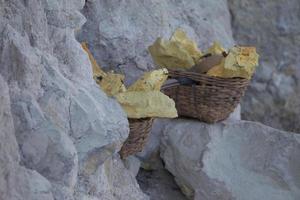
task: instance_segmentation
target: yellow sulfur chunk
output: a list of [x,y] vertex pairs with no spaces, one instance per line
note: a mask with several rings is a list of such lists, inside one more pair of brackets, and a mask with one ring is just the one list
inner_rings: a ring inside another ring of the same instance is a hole
[[210,46],[206,53],[207,54],[209,53],[213,55],[217,54],[218,55],[222,55],[223,52],[226,52],[226,50],[219,42],[215,41],[212,45],[211,48]]
[[[254,67],[258,65],[258,57],[259,57],[257,53],[256,52],[256,48],[254,47],[233,47],[231,51],[232,53],[232,54],[236,55],[236,61],[239,66],[244,66],[242,67],[250,66]],[[226,63],[225,66],[226,68]]]
[[195,65],[195,64],[202,55],[200,51],[197,47],[196,43],[189,39],[186,35],[181,29],[177,29],[174,33],[170,40],[163,40],[162,38],[158,38],[153,45],[149,46],[149,51],[154,61],[159,67],[163,67],[171,69],[177,69],[181,70],[188,69]]
[[97,83],[98,81],[98,79],[97,78],[106,76],[106,73],[105,72],[101,70],[101,68],[97,63],[93,56],[89,50],[87,44],[84,42],[81,43],[83,49],[86,51],[89,57],[90,61],[92,65],[93,75],[93,77]]
[[150,72],[146,72],[143,76],[132,85],[128,88],[128,91],[150,91],[157,90],[159,91],[161,87],[168,77],[168,70],[164,68],[165,69],[154,70]]
[[125,75],[111,73],[107,73],[107,74],[99,83],[100,86],[105,92],[108,96],[114,96],[119,93],[121,92],[125,92],[126,90],[126,89],[123,83],[125,77],[123,76]]
[[81,45],[82,45],[83,49],[87,52],[92,65],[93,73],[93,77],[96,82],[101,88],[108,96],[113,96],[117,94],[118,93],[127,91],[123,83],[124,79],[124,75],[112,73],[113,72],[105,73],[105,72],[101,70],[100,66],[99,66],[91,53],[88,48],[86,43],[83,42]]
[[215,66],[207,72],[208,75],[226,78],[240,77],[242,78],[251,79],[252,76],[255,71],[255,69],[258,64],[258,54],[256,53],[256,49],[253,47],[232,47],[234,48],[230,49],[229,53],[226,58],[224,58],[220,64]]
[[202,55],[201,51],[198,48],[196,42],[195,42],[187,37],[186,33],[181,29],[177,29],[173,34],[170,40],[170,41],[178,43],[181,47],[187,51],[189,55],[193,58],[194,62],[197,62],[200,58]]
[[175,102],[167,96],[159,91],[129,91],[122,93],[120,93],[115,96],[118,101],[126,112],[129,118],[139,118],[156,117],[169,118],[173,118],[177,117],[177,111],[175,107]]
[[166,41],[160,38],[158,38],[153,45],[149,47],[149,52],[150,52],[155,63],[160,67],[165,67],[171,69],[183,69],[192,67],[195,63],[192,57],[188,53],[187,51],[183,49],[180,45],[174,42],[172,42]]

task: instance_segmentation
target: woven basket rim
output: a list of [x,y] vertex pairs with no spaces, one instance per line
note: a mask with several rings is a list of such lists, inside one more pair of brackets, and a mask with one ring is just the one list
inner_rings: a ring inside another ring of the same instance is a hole
[[195,81],[197,81],[197,79],[196,77],[200,77],[214,80],[225,81],[230,81],[228,82],[237,81],[249,81],[248,79],[240,77],[225,78],[223,77],[210,76],[204,73],[200,73],[187,71],[177,70],[168,69],[169,73],[169,77],[184,77],[189,76],[187,77],[193,80],[194,80],[195,77],[196,79]]

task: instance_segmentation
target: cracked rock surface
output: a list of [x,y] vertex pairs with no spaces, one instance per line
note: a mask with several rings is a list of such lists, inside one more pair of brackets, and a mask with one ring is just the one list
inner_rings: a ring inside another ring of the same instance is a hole
[[297,159],[300,155],[300,136],[294,133],[281,131],[268,127],[259,123],[244,121],[235,121],[221,123],[210,125],[195,121],[178,119],[174,120],[164,127],[161,145],[161,156],[165,163],[166,167],[175,177],[176,181],[183,191],[189,198],[197,200],[216,200],[220,199],[229,200],[235,199],[252,200],[280,200],[284,199],[289,200],[295,200],[300,198],[300,176],[299,178],[300,164],[299,159]]
[[277,0],[273,1],[265,0],[256,1],[242,0],[229,0],[228,3],[232,19],[232,29],[234,37],[237,43],[257,46],[260,57],[260,65],[248,90],[244,99],[242,107],[242,115],[244,119],[258,121],[273,127],[294,132],[300,132],[300,124],[298,123],[300,119],[300,86],[299,82],[300,78],[300,58],[298,53],[300,50],[300,0]]
[[94,82],[88,57],[75,38],[75,32],[86,22],[85,17],[78,11],[84,6],[85,0],[65,0],[61,1],[35,0],[22,1],[16,0],[0,1],[0,83],[1,87],[0,132],[1,136],[0,155],[1,160],[0,199],[11,200],[23,199],[27,200],[36,199],[77,200],[103,199],[112,200],[116,199],[141,200],[149,198],[141,192],[133,175],[125,169],[124,165],[116,154],[128,135],[128,124],[126,115],[116,101],[106,96]]
[[49,181],[45,178],[35,171],[20,165],[20,154],[18,150],[18,144],[16,140],[14,127],[13,123],[13,119],[10,107],[10,102],[8,86],[0,74],[0,103],[0,156],[0,198],[10,200],[10,199],[17,200],[28,199],[37,200],[41,199],[50,200],[54,200],[51,190],[51,185]]

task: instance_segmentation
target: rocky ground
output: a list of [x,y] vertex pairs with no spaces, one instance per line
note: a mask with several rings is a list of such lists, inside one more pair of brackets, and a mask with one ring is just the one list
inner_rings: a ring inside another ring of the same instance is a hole
[[[253,200],[300,199],[300,162],[300,137],[295,132],[300,132],[298,120],[300,115],[299,94],[300,69],[296,66],[300,63],[298,54],[299,49],[300,5],[298,0],[283,1],[205,0],[178,1],[172,0],[125,1],[115,0],[10,0],[0,2],[0,199],[11,200],[135,200],[160,199],[222,199]],[[225,122],[209,125],[197,121],[182,119],[157,121],[154,125],[151,136],[145,150],[134,157],[125,161],[121,160],[118,153],[129,132],[126,114],[115,100],[106,96],[93,81],[90,61],[79,42],[86,41],[99,64],[106,69],[113,69],[127,75],[126,84],[133,82],[142,72],[155,68],[146,48],[159,36],[169,37],[176,27],[184,27],[190,37],[199,42],[200,48],[205,48],[217,39],[227,47],[237,43],[257,46],[261,57],[261,64],[241,105],[243,119],[259,122],[241,121],[237,110],[234,118]],[[147,170],[141,170],[137,176],[140,165]],[[165,167],[159,162],[162,158]]]
[[[137,176],[137,180],[140,186],[141,190],[147,194],[149,196],[151,200],[186,200],[187,198],[182,194],[181,190],[174,180],[174,176],[167,171],[162,164],[159,164],[159,167],[155,169],[147,170],[141,168]],[[158,162],[161,161],[162,160],[158,160]]]

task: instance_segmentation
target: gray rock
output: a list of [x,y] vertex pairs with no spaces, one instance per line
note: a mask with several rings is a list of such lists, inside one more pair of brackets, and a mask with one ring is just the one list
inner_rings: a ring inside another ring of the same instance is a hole
[[161,147],[161,156],[165,162],[167,168],[175,177],[176,181],[190,198],[194,196],[194,199],[229,199],[258,200],[262,199],[271,200],[279,199],[277,200],[288,199],[295,200],[300,198],[300,179],[299,175],[300,165],[298,158],[300,154],[300,137],[296,134],[277,130],[258,123],[245,121],[227,122],[210,125],[189,120],[182,120],[173,120],[164,130]]
[[139,183],[142,190],[148,195],[149,195],[150,199],[157,200],[186,200],[185,196],[182,193],[180,189],[176,184],[174,180],[174,178],[163,166],[161,159],[159,159],[159,166],[155,167],[157,168],[153,170],[147,170],[141,169],[137,177],[138,183]]
[[241,105],[239,104],[235,109],[229,116],[227,120],[226,118],[226,120],[234,121],[241,120]]
[[85,171],[84,174],[80,174],[80,179],[77,190],[76,199],[80,200],[85,199],[91,200],[95,199],[112,200],[120,200],[118,199],[127,200],[149,200],[148,196],[145,195],[140,189],[135,178],[130,171],[126,169],[123,163],[118,156],[107,159],[104,164],[97,168],[97,170],[88,174]]
[[141,165],[141,161],[136,157],[134,156],[130,156],[128,157],[124,160],[123,161],[126,168],[131,172],[132,172],[133,175],[135,178],[138,173]]
[[38,200],[42,199],[49,200],[54,200],[51,191],[51,184],[43,177],[38,173],[36,171],[27,169],[19,165],[20,157],[18,149],[18,145],[16,140],[12,114],[11,113],[11,108],[9,95],[9,91],[8,87],[6,83],[0,74],[0,103],[0,156],[0,199],[11,200],[21,200],[25,199],[32,200]]
[[[149,165],[147,166],[151,168],[156,168],[155,165],[156,165],[155,161],[158,157],[159,160],[159,149],[160,143],[162,136],[163,131],[166,126],[171,120],[169,119],[155,119],[147,142],[142,152],[138,153],[137,154],[136,156],[146,163],[143,164]],[[241,111],[241,107],[239,104],[234,111],[230,115],[226,121],[234,121],[241,120],[240,111]],[[150,165],[154,165],[152,166],[148,166]]]
[[147,50],[148,46],[152,44],[158,36],[168,38],[176,28],[180,27],[184,28],[191,37],[198,42],[201,48],[205,48],[215,40],[221,41],[225,46],[229,46],[233,45],[232,33],[230,23],[230,16],[227,7],[227,1],[223,0],[209,1],[210,0],[192,1],[138,1],[131,0],[124,2],[120,2],[116,0],[111,1],[97,0],[87,2],[82,12],[87,17],[87,22],[78,35],[78,40],[87,42],[91,51],[100,65],[107,69],[114,69],[125,74],[127,79],[125,83],[130,84],[140,75],[146,70],[153,69],[154,64]]
[[264,0],[259,1],[237,0],[229,0],[229,6],[232,16],[232,22],[234,37],[237,43],[257,46],[261,62],[242,104],[242,115],[244,119],[258,121],[264,123],[273,127],[296,132],[300,132],[300,125],[296,122],[300,120],[299,97],[300,85],[299,87],[300,73],[299,67],[300,61],[298,54],[300,50],[300,41],[299,37],[300,29],[300,16],[298,15],[300,8],[300,1],[296,0],[291,0],[287,1],[281,0],[272,1]]
[[85,0],[45,0],[43,3],[45,4],[45,8],[48,10],[61,10],[61,8],[65,8],[67,10],[80,10],[84,6]]
[[[75,38],[75,34],[85,21],[84,17],[79,11],[84,5],[85,0],[74,0],[52,1],[32,0],[26,1],[13,0],[0,2],[0,75],[8,85],[9,91],[3,92],[3,97],[10,98],[10,103],[5,103],[4,107],[11,107],[10,123],[6,123],[8,114],[1,115],[0,129],[6,130],[8,126],[14,127],[14,132],[8,133],[15,138],[5,141],[7,150],[1,150],[1,154],[5,155],[1,163],[1,169],[7,170],[3,174],[14,174],[10,180],[0,179],[0,199],[43,199],[74,200],[77,194],[83,193],[85,199],[95,199],[93,195],[89,197],[90,188],[84,186],[92,184],[96,191],[102,191],[101,197],[109,196],[110,200],[122,198],[121,193],[130,192],[129,199],[147,199],[136,183],[133,175],[120,164],[112,162],[112,158],[120,149],[122,144],[128,136],[128,123],[126,114],[115,100],[107,97],[95,83],[92,77],[91,65],[87,55]],[[7,160],[12,159],[15,160],[5,165]],[[97,171],[102,173],[97,177]],[[125,183],[123,187],[118,182]],[[8,132],[2,137],[7,137]],[[22,167],[18,166],[20,161]]]
[[152,159],[150,158],[156,155],[154,154],[157,154],[159,150],[160,141],[162,136],[162,131],[166,124],[171,120],[167,119],[155,119],[153,124],[152,127],[151,132],[148,138],[148,140],[142,152],[137,153],[137,157],[144,161],[147,160]]

